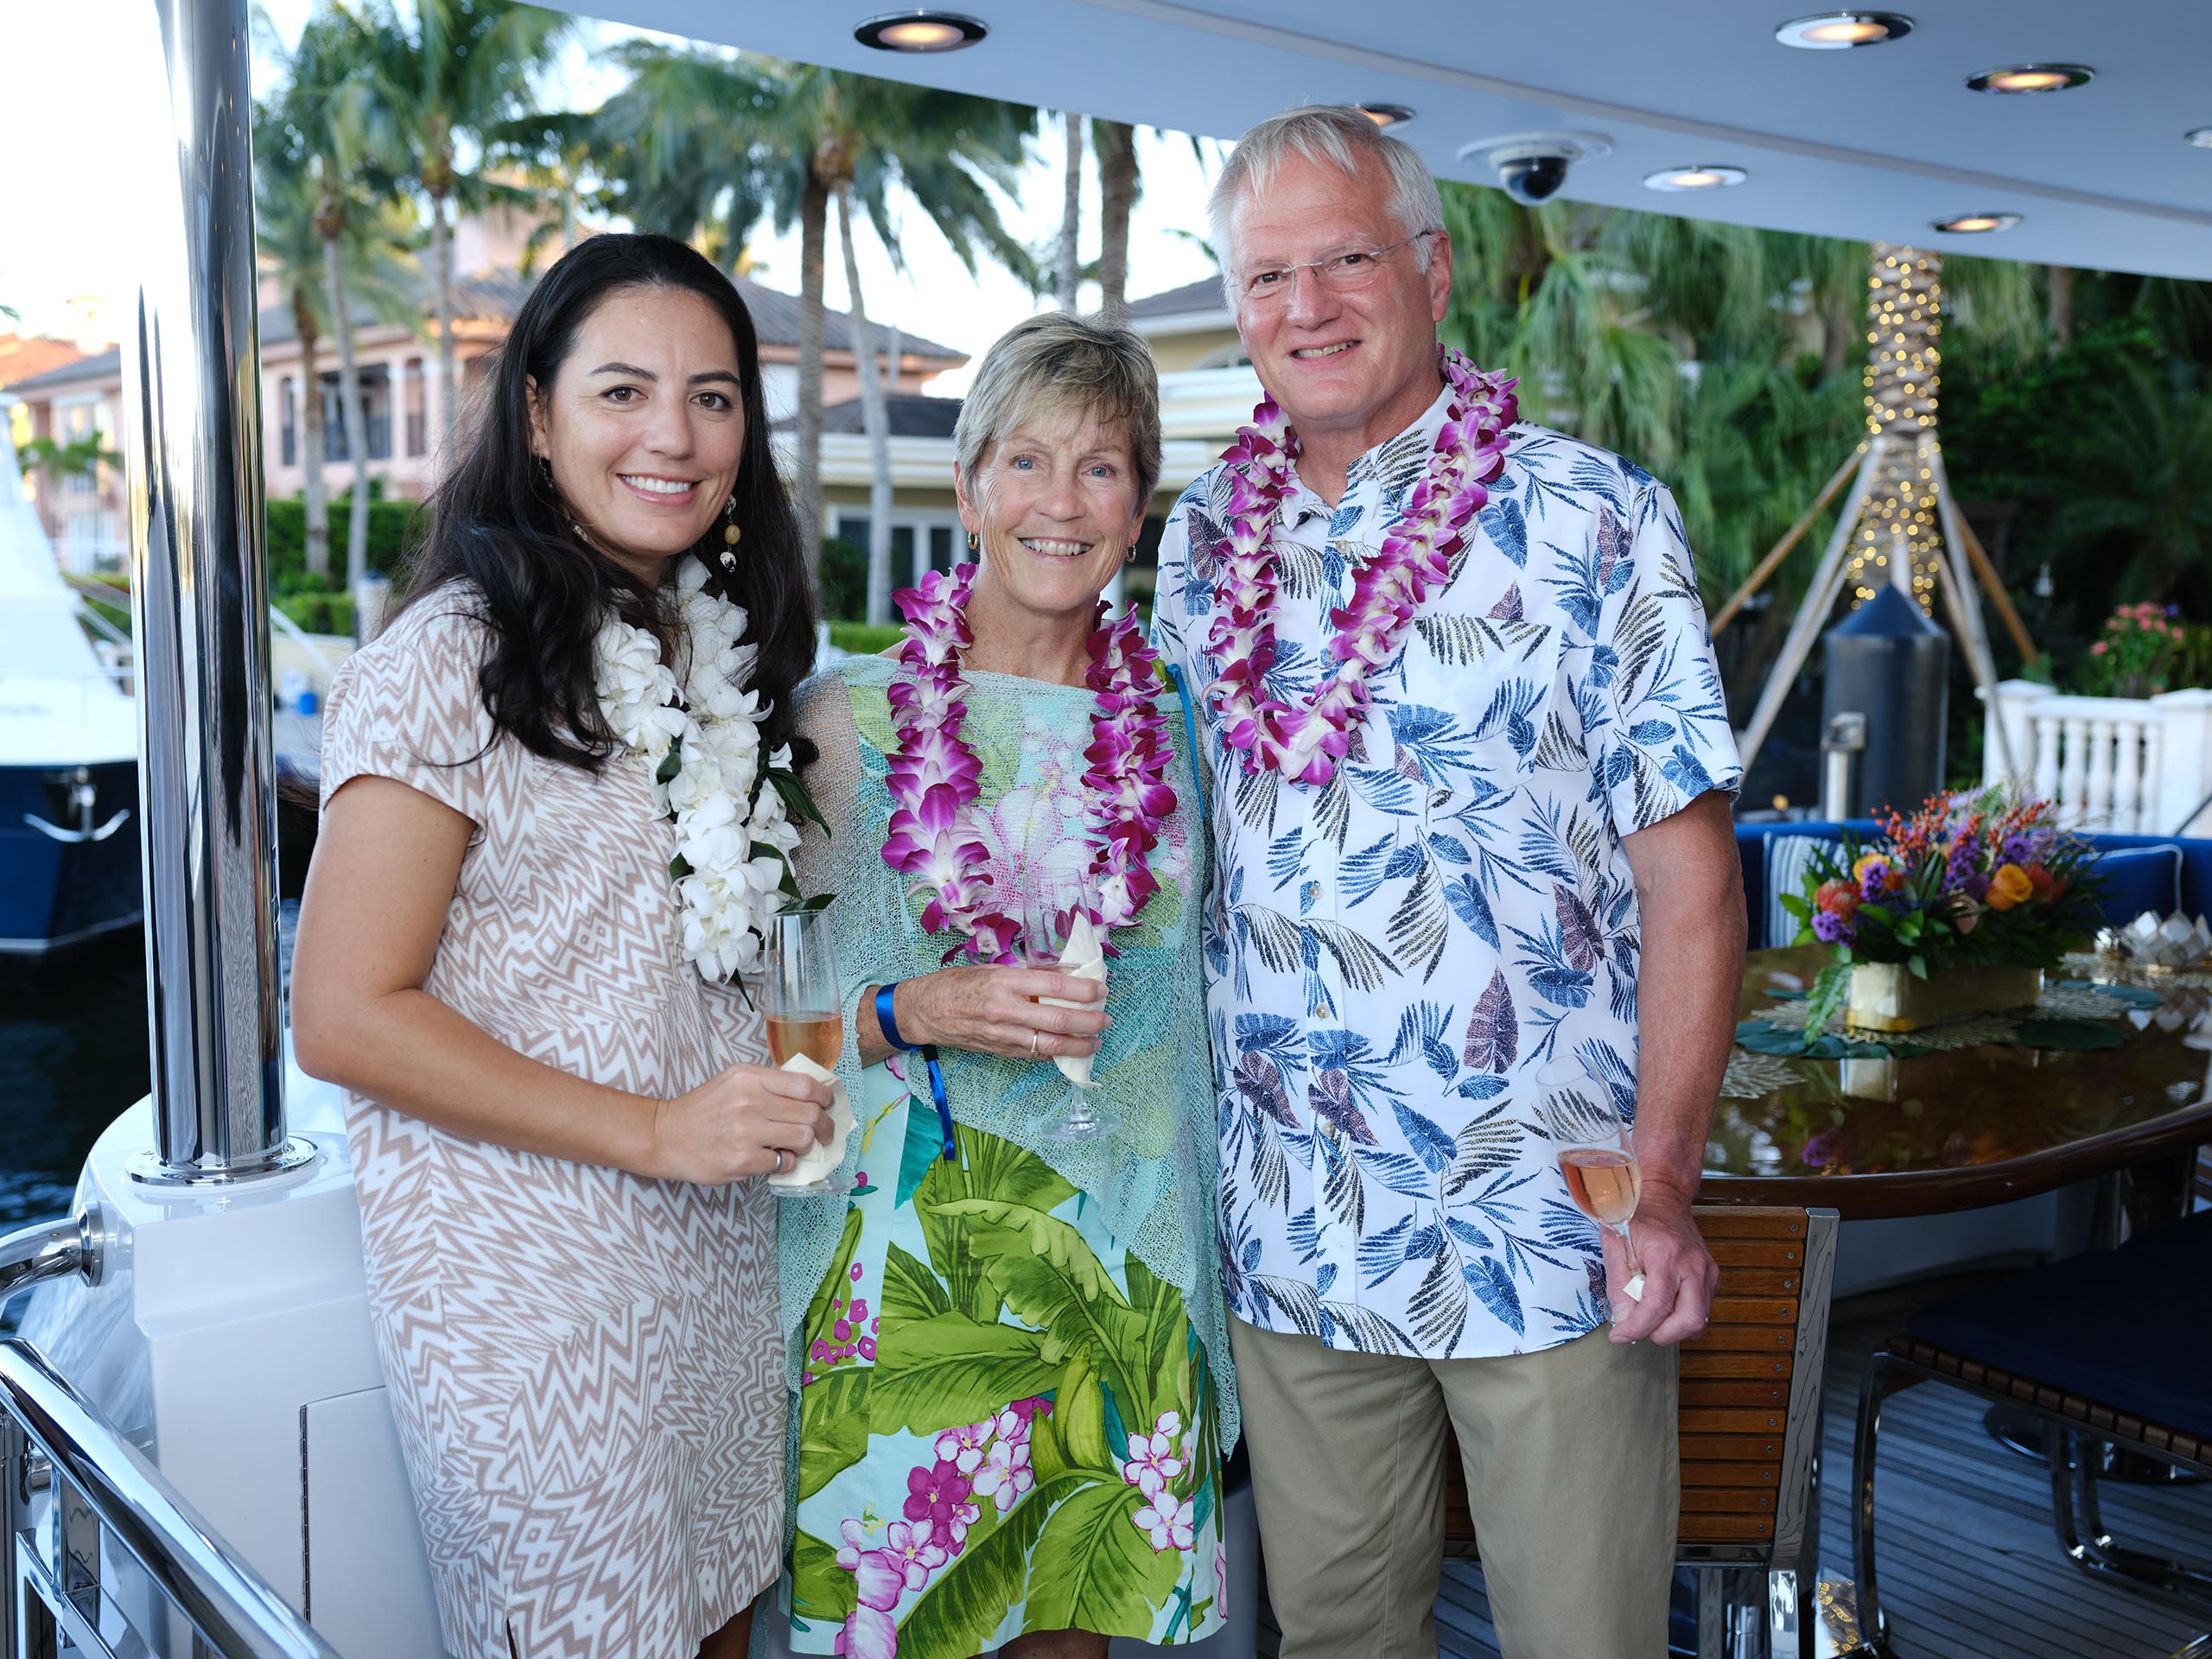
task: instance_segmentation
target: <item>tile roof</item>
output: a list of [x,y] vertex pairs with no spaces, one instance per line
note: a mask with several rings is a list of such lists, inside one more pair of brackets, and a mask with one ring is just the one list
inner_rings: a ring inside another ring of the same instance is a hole
[[1209,277],[1132,302],[1128,308],[1128,315],[1133,319],[1182,315],[1204,312],[1224,312],[1228,309],[1218,277]]
[[[742,276],[734,279],[751,313],[761,342],[796,347],[798,340],[799,296],[760,285]],[[909,332],[901,332],[901,353],[958,364],[967,362],[967,354]],[[826,310],[826,347],[834,351],[851,352],[850,319],[847,314],[833,309]],[[884,350],[885,321],[880,317],[870,319],[880,351]]]
[[[891,436],[950,438],[963,406],[961,399],[901,393],[887,395],[887,402]],[[864,431],[861,404],[855,398],[824,407],[823,429],[825,433],[858,434]]]
[[111,347],[102,353],[95,353],[11,383],[6,389],[14,395],[42,394],[82,383],[117,377],[120,372],[121,355],[119,347]]
[[68,340],[42,337],[0,334],[0,389],[79,360],[86,354]]

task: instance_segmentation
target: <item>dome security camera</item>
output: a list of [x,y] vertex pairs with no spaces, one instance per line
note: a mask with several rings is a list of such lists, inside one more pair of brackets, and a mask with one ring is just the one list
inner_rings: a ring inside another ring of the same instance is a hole
[[1459,153],[1462,160],[1478,160],[1496,172],[1500,185],[1512,200],[1526,207],[1538,206],[1555,197],[1565,186],[1572,163],[1611,153],[1611,143],[1601,135],[1582,132],[1551,132],[1500,136],[1463,146]]

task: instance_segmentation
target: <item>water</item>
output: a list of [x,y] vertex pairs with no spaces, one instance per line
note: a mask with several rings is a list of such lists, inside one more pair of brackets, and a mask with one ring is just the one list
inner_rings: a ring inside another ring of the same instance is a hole
[[[69,1213],[79,1170],[95,1140],[116,1117],[149,1092],[149,1040],[143,933],[132,927],[89,946],[39,963],[0,957],[0,1230]],[[287,981],[298,903],[287,898],[278,910],[280,984]]]
[[34,963],[0,959],[0,1230],[68,1213],[80,1166],[97,1137],[114,1118],[149,1091],[148,1012],[143,934],[135,928],[53,960]]

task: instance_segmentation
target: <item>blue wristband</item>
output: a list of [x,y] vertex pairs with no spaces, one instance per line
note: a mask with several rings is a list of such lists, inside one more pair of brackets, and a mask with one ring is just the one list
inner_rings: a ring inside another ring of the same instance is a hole
[[939,1122],[944,1159],[954,1162],[958,1157],[953,1120],[936,1045],[907,1042],[898,1030],[893,1008],[897,981],[878,987],[873,1001],[879,1027],[889,1046],[902,1052],[919,1052],[925,1064],[933,1105]]
[[913,1052],[918,1046],[905,1040],[898,1030],[894,1014],[894,994],[899,982],[893,981],[880,986],[874,993],[874,1010],[880,1031],[891,1047],[900,1052]]

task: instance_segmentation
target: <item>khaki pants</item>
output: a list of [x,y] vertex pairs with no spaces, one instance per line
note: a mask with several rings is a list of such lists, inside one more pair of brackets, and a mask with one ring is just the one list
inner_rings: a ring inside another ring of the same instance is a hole
[[1505,1659],[1663,1659],[1679,1495],[1675,1350],[1613,1344],[1605,1328],[1534,1355],[1433,1362],[1333,1351],[1314,1338],[1264,1332],[1232,1318],[1230,1325],[1270,1602],[1283,1635],[1281,1659],[1434,1659],[1438,1650],[1433,1613],[1441,1566],[1443,1450],[1447,1414],[1461,1449],[1492,1615]]

